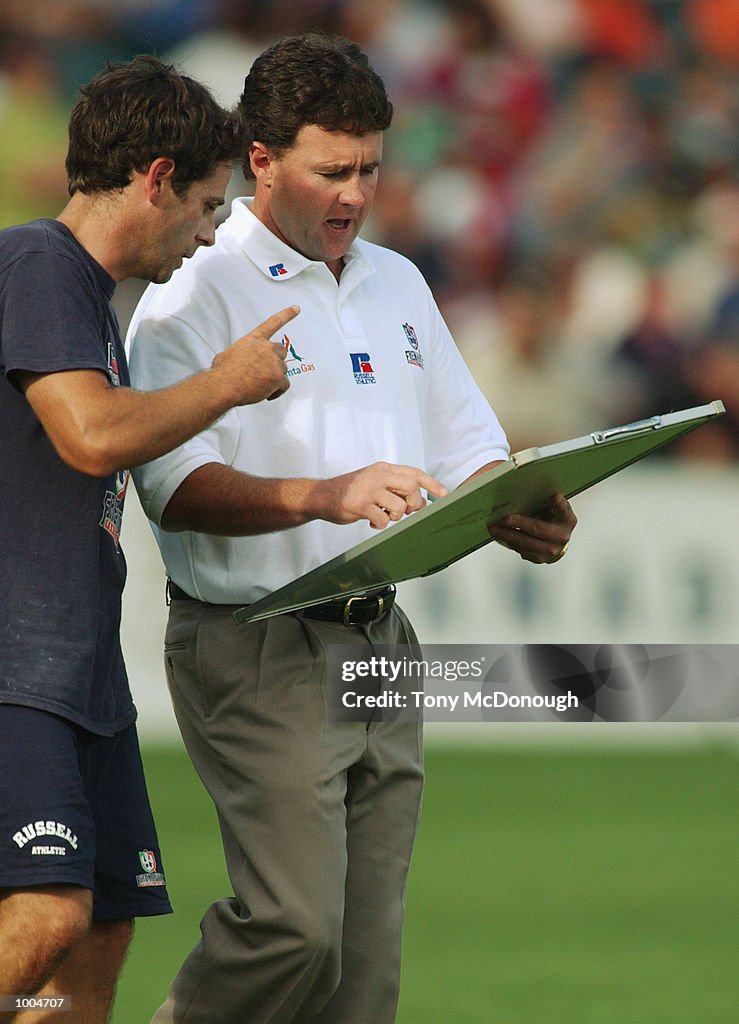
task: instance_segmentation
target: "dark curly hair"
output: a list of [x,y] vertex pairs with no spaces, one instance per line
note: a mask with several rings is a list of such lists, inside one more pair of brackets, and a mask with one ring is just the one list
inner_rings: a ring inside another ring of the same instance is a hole
[[367,57],[356,44],[340,36],[326,36],[316,33],[306,34],[284,38],[266,50],[255,60],[247,77],[237,111],[238,130],[245,168],[248,174],[248,153],[253,141],[259,141],[279,156],[292,146],[300,129],[306,125],[317,125],[329,131],[341,130],[358,135],[385,130],[391,124],[393,109],[381,78],[371,67]]
[[134,171],[143,172],[157,156],[174,160],[173,190],[181,197],[193,182],[206,177],[219,162],[236,159],[239,155],[234,119],[230,113],[222,109],[204,86],[151,56],[141,55],[129,62],[111,64],[80,90],[69,121],[69,143],[66,164],[70,196],[79,191],[85,194],[123,189],[130,183]]

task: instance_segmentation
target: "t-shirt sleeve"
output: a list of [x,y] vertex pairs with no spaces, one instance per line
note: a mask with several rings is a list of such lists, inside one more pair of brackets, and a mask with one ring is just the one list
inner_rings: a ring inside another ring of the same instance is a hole
[[108,373],[104,327],[100,319],[100,306],[94,286],[84,267],[68,257],[51,252],[36,252],[20,256],[8,270],[3,284],[0,317],[2,325],[2,361],[5,374],[13,382],[14,373],[20,370],[43,373],[92,368]]

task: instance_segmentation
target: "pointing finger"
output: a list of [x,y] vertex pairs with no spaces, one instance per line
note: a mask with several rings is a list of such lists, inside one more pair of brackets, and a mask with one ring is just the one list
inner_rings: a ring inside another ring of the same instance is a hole
[[300,307],[296,305],[285,308],[269,317],[254,330],[270,337],[297,316],[300,311]]

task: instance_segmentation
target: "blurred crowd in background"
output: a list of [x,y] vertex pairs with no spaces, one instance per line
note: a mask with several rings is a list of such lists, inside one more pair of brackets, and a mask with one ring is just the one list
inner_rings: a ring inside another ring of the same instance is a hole
[[[223,104],[234,105],[253,57],[279,36],[314,28],[343,34],[359,42],[385,81],[397,112],[386,139],[380,189],[364,237],[399,250],[416,262],[429,282],[468,364],[505,425],[514,450],[721,398],[729,414],[667,449],[665,457],[729,463],[739,458],[739,198],[737,128],[739,105],[739,0],[295,0],[2,0],[0,24],[0,226],[57,214],[66,200],[64,165],[67,120],[76,89],[110,61],[154,52],[210,85]],[[139,292],[130,284],[120,295],[122,320]]]

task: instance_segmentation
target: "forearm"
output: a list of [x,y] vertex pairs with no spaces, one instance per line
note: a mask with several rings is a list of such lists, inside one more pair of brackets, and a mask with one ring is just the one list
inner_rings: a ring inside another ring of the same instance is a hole
[[120,463],[120,468],[131,468],[151,461],[172,450],[210,426],[234,405],[234,389],[215,370],[207,370],[164,390],[147,392],[128,388],[113,389],[109,399],[110,404],[104,423],[96,424],[100,435],[100,443],[106,458]]
[[219,463],[211,463],[200,467],[188,476],[174,493],[163,513],[161,523],[163,529],[175,532],[185,530],[224,536],[247,536],[293,528],[321,516],[320,489],[323,482],[304,478],[283,479],[255,477]]
[[232,405],[233,389],[217,370],[208,370],[162,391],[144,392],[125,387],[113,387],[99,371],[74,371],[38,376],[25,373],[20,380],[26,395],[60,456],[75,469],[93,476],[103,476],[153,460],[203,430]]
[[275,397],[287,389],[284,347],[268,339],[298,313],[297,307],[289,307],[273,316],[214,357],[211,367],[163,390],[145,392],[126,387],[113,387],[104,372],[92,368],[45,373],[18,372],[19,383],[60,457],[78,471],[97,476],[149,462],[204,430],[230,408]]
[[161,522],[163,528],[172,531],[189,530],[227,536],[242,536],[288,529],[318,519],[337,524],[347,524],[366,519],[373,528],[380,529],[423,507],[426,502],[421,489],[440,497],[447,492],[443,485],[417,468],[380,462],[345,474],[323,479],[298,478],[282,479],[255,477],[219,463],[208,463],[193,471],[176,490],[164,511]]

